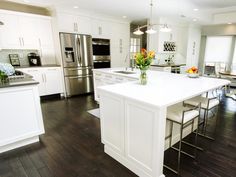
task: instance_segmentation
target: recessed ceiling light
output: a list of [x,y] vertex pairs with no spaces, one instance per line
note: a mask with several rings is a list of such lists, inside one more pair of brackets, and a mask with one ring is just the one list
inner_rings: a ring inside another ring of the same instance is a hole
[[125,19],[128,17],[124,15],[124,16],[121,17]]
[[200,10],[196,8],[192,9],[195,11],[199,11]]
[[229,22],[226,24],[230,25],[233,23]]
[[193,21],[196,22],[197,20],[198,19],[194,18]]
[[24,0],[25,3],[29,3],[31,1],[27,0]]
[[76,9],[79,7],[77,6],[72,7],[75,9]]

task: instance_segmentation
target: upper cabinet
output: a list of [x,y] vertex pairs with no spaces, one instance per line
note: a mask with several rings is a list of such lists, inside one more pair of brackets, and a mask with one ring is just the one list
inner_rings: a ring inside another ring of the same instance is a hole
[[15,15],[5,14],[1,14],[0,12],[0,18],[4,25],[0,27],[1,29],[0,37],[1,43],[1,48],[11,48],[16,49],[14,48],[19,48],[23,47],[21,35],[19,29],[19,21],[17,16]]
[[25,14],[21,13],[0,11],[0,20],[3,21],[4,25],[0,27],[0,48],[5,49],[31,49],[38,50],[40,54],[42,64],[56,64],[54,45],[53,35],[51,21],[51,17],[49,17],[34,15]]
[[58,23],[59,31],[62,32],[78,33],[83,34],[91,34],[91,22],[89,17],[73,15],[65,13],[59,13],[58,16]]
[[109,22],[99,19],[93,19],[92,22],[92,36],[96,38],[103,38],[110,39],[112,34],[111,33],[111,24]]

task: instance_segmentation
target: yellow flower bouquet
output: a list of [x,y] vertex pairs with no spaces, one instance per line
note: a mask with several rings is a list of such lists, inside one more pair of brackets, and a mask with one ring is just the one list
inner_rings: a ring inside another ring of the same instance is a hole
[[141,52],[140,52],[135,55],[136,67],[140,69],[141,74],[140,75],[140,81],[142,85],[146,85],[147,83],[147,76],[146,71],[149,67],[151,65],[152,61],[155,56],[155,52],[153,51],[146,51],[146,49],[142,49]]

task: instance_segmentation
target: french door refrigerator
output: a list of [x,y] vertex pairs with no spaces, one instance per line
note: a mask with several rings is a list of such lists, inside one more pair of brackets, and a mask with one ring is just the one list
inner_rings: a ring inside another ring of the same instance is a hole
[[60,33],[60,42],[61,44],[62,58],[64,75],[66,92],[66,96],[69,97],[75,95],[89,93],[93,92],[93,78],[92,71],[93,65],[92,42],[92,38],[90,35],[86,35],[67,33]]

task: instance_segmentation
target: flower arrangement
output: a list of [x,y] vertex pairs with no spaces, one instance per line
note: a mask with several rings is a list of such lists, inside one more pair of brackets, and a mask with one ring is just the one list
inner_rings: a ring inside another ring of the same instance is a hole
[[155,56],[155,52],[153,51],[148,51],[145,49],[141,49],[141,52],[137,53],[136,53],[135,57],[136,65],[140,70],[146,69],[147,70],[151,64],[153,59]]
[[140,82],[142,85],[146,85],[147,83],[147,76],[146,71],[149,67],[151,65],[152,61],[155,56],[155,52],[153,51],[147,51],[146,49],[142,49],[141,52],[140,52],[135,55],[136,67],[140,69],[141,72],[140,77]]
[[15,69],[14,68],[11,64],[5,63],[0,63],[0,82],[7,82],[8,80],[8,76],[13,75],[15,73]]

